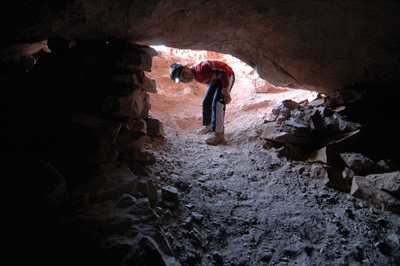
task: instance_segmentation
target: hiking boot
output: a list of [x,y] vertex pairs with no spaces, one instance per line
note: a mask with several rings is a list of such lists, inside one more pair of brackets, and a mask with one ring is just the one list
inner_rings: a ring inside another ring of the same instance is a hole
[[206,125],[208,126],[205,126],[196,133],[203,135],[201,134],[206,134],[211,132],[212,131],[211,129],[211,125]]
[[221,132],[214,132],[212,135],[205,140],[206,143],[212,145],[217,145],[226,142],[224,136],[225,135]]

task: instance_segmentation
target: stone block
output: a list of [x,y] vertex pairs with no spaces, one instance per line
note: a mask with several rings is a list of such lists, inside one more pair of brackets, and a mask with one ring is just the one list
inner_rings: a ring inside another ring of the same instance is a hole
[[347,152],[349,153],[341,153],[340,156],[347,167],[348,167],[354,171],[360,173],[372,167],[375,163],[375,162],[359,153],[351,152]]
[[315,151],[311,152],[308,158],[308,162],[320,162],[326,164],[332,165],[336,165],[340,160],[339,153],[333,148],[329,146],[328,147],[324,147]]
[[324,106],[324,98],[318,98],[310,102],[307,106],[312,107],[320,107]]
[[311,138],[303,137],[299,137],[286,132],[283,132],[279,129],[281,128],[277,128],[272,124],[276,124],[274,123],[269,123],[272,125],[269,127],[265,128],[262,134],[261,133],[261,138],[265,139],[269,141],[274,142],[285,144],[286,143],[290,143],[296,146],[304,147],[307,146],[307,147],[316,145],[317,141]]
[[283,121],[281,126],[281,130],[285,132],[289,133],[296,136],[307,137],[309,137],[310,136],[312,131],[310,127],[306,125],[298,123],[293,120],[289,119],[290,120]]
[[151,106],[149,96],[145,91],[141,90],[135,90],[130,96],[124,97],[119,97],[111,95],[108,96],[103,105],[103,112],[107,115],[118,117],[131,118],[143,118],[147,117]]
[[310,176],[311,178],[325,180],[323,179],[327,178],[327,173],[322,165],[318,164],[313,164],[310,169]]
[[329,166],[325,166],[324,168],[327,174],[326,173],[326,177],[324,180],[324,184],[328,187],[329,187],[345,192],[350,192],[351,186],[351,182],[346,181],[343,177],[342,173],[342,169],[339,167]]
[[357,131],[335,135],[331,135],[330,137],[324,138],[326,139],[320,142],[324,146],[331,146],[340,153],[352,151],[356,151],[362,149],[365,145],[365,137],[361,132],[360,130],[355,130]]
[[178,189],[174,187],[168,186],[164,186],[166,187],[162,187],[161,193],[161,197],[163,201],[170,201],[177,202],[178,200]]
[[[117,136],[121,128],[122,123],[117,121],[111,121],[98,116],[94,116],[89,114],[83,113],[77,113],[73,115],[73,124],[81,127],[82,131],[82,135],[79,135],[83,138],[91,138],[93,141],[93,137],[97,138],[101,143],[106,143],[111,144],[116,142]],[[87,136],[83,136],[86,132]]]
[[310,176],[315,179],[318,179],[323,180],[324,184],[328,187],[334,188],[345,192],[349,192],[350,191],[351,183],[345,181],[342,176],[342,172],[340,168],[338,167],[324,166],[317,164],[313,164],[310,171]]
[[149,152],[136,149],[128,149],[126,150],[120,154],[120,157],[125,160],[132,161],[140,162],[140,163],[149,165],[155,163],[156,161],[154,155]]
[[147,135],[150,136],[160,136],[164,135],[164,131],[163,124],[159,119],[153,117],[149,117],[145,119],[147,126]]
[[378,174],[374,174],[368,175],[364,178],[373,184],[379,189],[383,190],[390,193],[392,195],[397,198],[400,198],[400,171],[395,172]]
[[130,119],[121,129],[120,133],[117,138],[115,146],[118,152],[122,152],[128,149],[136,149],[140,150],[143,149],[146,139],[147,126],[146,122],[142,119]]
[[263,140],[262,148],[265,149],[269,150],[273,148],[278,148],[282,147],[283,144],[269,141],[267,140]]
[[281,108],[280,112],[276,120],[277,123],[280,124],[284,121],[288,119],[290,115],[290,109],[288,107],[284,107],[282,108]]
[[334,113],[332,116],[324,117],[324,122],[326,126],[329,131],[339,133],[343,133],[353,131],[355,131],[350,128],[349,129],[347,122],[342,119],[336,115]]
[[[113,81],[117,83],[122,83],[134,85],[138,85],[143,83],[143,78],[134,73],[135,74],[117,74],[113,76]],[[143,73],[142,71],[141,73]]]
[[315,108],[314,107],[313,112],[310,113],[310,117],[312,122],[311,128],[316,131],[321,132],[325,132],[326,130],[326,129],[322,113],[324,111],[321,109]]
[[139,179],[137,183],[137,191],[141,193],[149,199],[152,204],[156,203],[157,199],[157,190],[152,181],[153,180],[147,179]]
[[347,182],[351,182],[355,174],[350,168],[346,167],[345,168],[342,173],[342,175],[343,179]]
[[276,115],[280,115],[279,114],[283,108],[288,108],[289,110],[293,110],[299,107],[300,105],[300,104],[292,100],[285,100],[281,102],[272,107],[272,113]]
[[350,194],[356,197],[367,201],[375,205],[380,206],[382,210],[385,210],[400,214],[400,201],[388,193],[384,191],[379,189],[370,182],[365,178],[361,176],[355,176],[353,179]]
[[137,177],[131,172],[127,166],[122,166],[118,168],[111,170],[111,171],[95,177],[79,186],[75,192],[73,196],[73,204],[89,204],[100,203],[119,198],[122,194],[132,194],[136,191],[137,181]]
[[152,59],[150,55],[144,52],[134,49],[131,49],[124,51],[121,55],[116,61],[115,66],[117,69],[126,70],[133,72],[144,71],[150,72],[151,71],[152,63]]
[[157,93],[156,83],[155,79],[150,78],[146,77],[145,76],[143,85],[140,88],[149,93]]
[[337,106],[345,105],[352,102],[359,100],[365,93],[365,91],[363,90],[340,90],[332,93],[326,97],[325,98],[325,106],[329,108],[333,108]]

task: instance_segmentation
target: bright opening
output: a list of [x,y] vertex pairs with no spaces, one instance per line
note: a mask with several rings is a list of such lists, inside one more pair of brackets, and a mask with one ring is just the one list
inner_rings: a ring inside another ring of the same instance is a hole
[[271,111],[273,106],[284,100],[290,99],[299,102],[306,100],[312,101],[317,97],[317,93],[303,90],[299,90],[274,86],[261,78],[253,68],[240,60],[230,55],[209,51],[200,50],[178,49],[168,47],[161,45],[151,47],[158,51],[158,56],[153,57],[153,61],[152,72],[145,75],[156,80],[157,94],[150,94],[151,108],[150,114],[155,117],[163,121],[165,129],[181,132],[194,132],[202,127],[202,101],[208,86],[194,81],[187,84],[180,83],[176,83],[170,79],[169,74],[170,66],[174,61],[189,66],[194,65],[202,61],[211,59],[223,61],[232,67],[235,73],[235,83],[231,92],[232,102],[226,106],[225,121],[225,134],[252,129],[264,123]]

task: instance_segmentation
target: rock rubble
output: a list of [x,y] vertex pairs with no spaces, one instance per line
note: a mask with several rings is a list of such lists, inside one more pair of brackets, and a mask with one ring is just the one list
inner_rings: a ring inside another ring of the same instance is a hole
[[[344,90],[335,92],[327,97],[320,95],[314,100],[310,102],[306,101],[299,103],[290,100],[286,100],[274,106],[271,113],[263,125],[257,130],[264,141],[263,148],[268,149],[275,149],[280,156],[288,157],[296,160],[305,161],[312,164],[311,177],[323,180],[326,186],[338,189],[365,200],[378,205],[384,210],[400,213],[400,198],[397,190],[399,174],[396,168],[387,157],[377,162],[365,156],[359,152],[365,141],[363,134],[363,125],[347,120],[346,116],[342,114],[348,104],[356,102],[361,99],[365,91],[350,91]],[[389,189],[385,184],[391,184]]]

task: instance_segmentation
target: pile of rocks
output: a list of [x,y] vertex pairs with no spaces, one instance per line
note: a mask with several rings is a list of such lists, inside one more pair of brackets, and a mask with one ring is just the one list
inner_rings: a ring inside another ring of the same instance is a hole
[[379,161],[375,161],[363,155],[366,143],[362,125],[346,119],[346,106],[361,99],[364,91],[350,91],[342,90],[325,97],[321,95],[311,102],[306,101],[298,103],[291,100],[286,100],[274,106],[271,113],[263,125],[259,127],[258,132],[263,140],[263,148],[276,150],[278,155],[301,161],[305,161],[311,166],[309,172],[311,177],[321,179],[328,186],[346,192],[380,206],[385,210],[400,213],[400,173],[390,159],[384,158]]

